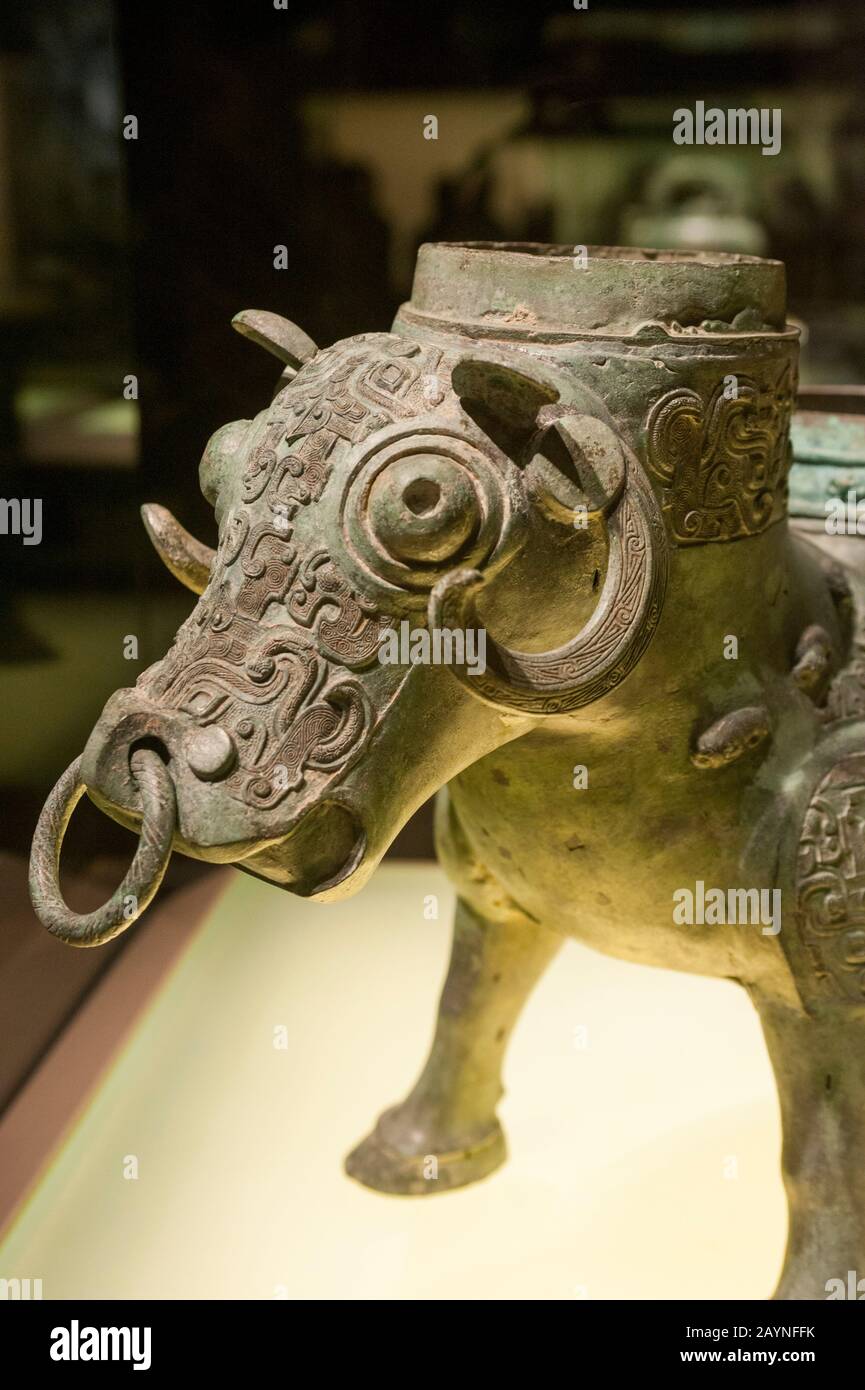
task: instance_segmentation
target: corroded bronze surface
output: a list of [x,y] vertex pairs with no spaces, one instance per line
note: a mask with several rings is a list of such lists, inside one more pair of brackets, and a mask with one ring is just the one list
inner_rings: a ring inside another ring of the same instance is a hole
[[[569,935],[622,958],[738,980],[760,1010],[782,1102],[791,1234],[778,1297],[824,1298],[827,1281],[865,1268],[863,903],[863,562],[859,539],[787,524],[788,426],[795,396],[797,333],[785,324],[784,267],[752,257],[614,249],[457,244],[422,247],[412,296],[389,333],[364,334],[320,351],[300,329],[270,312],[244,311],[235,326],[284,365],[274,399],[252,420],[227,424],[207,445],[199,475],[220,527],[213,553],[157,508],[145,515],[155,545],[173,573],[202,596],[166,657],[109,700],[81,758],[80,775],[95,803],[131,827],[153,820],[131,766],[140,747],[165,760],[176,803],[175,847],[326,901],[361,887],[412,810],[438,790],[437,848],[458,892],[453,952],[430,1057],[409,1097],[389,1109],[346,1162],[352,1176],[381,1192],[428,1195],[487,1176],[506,1156],[497,1114],[503,1051],[529,991]],[[81,925],[38,893],[57,848],[56,815],[33,845],[37,910],[71,941]],[[701,904],[719,899],[748,909],[712,917]],[[676,915],[688,895],[700,911]]]
[[662,396],[653,406],[646,427],[650,468],[662,483],[670,528],[678,544],[728,540],[758,533],[783,516],[789,459],[788,430],[793,401],[793,378],[787,364],[774,380],[771,374],[761,382],[737,374],[734,384],[719,383],[706,403],[696,391],[676,388]]
[[802,933],[812,958],[815,974],[828,982],[832,991],[859,1005],[865,1000],[865,753],[854,754],[835,763],[816,788],[809,803],[802,829],[796,875],[798,917]]

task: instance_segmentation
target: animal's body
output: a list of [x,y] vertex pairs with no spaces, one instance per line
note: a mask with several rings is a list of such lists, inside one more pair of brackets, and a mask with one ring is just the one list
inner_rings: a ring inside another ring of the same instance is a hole
[[[528,993],[568,936],[625,959],[740,981],[760,1012],[781,1095],[792,1233],[779,1296],[824,1298],[827,1281],[865,1267],[863,1035],[865,1031],[865,725],[856,636],[863,584],[857,542],[817,546],[788,526],[785,497],[797,335],[785,325],[782,267],[748,258],[601,251],[582,269],[560,248],[431,247],[422,252],[414,296],[389,334],[364,335],[321,352],[285,319],[248,313],[239,325],[287,364],[274,401],[255,419],[220,430],[202,460],[202,485],[220,520],[219,550],[209,553],[157,508],[146,519],[167,564],[203,597],[166,658],[110,701],[84,753],[49,803],[34,849],[33,899],[48,927],[77,944],[93,944],[125,928],[152,893],[171,848],[240,866],[293,891],[327,899],[366,881],[404,819],[438,787],[438,852],[458,891],[453,953],[431,1054],[410,1097],[388,1111],[346,1162],[352,1177],[387,1193],[428,1195],[487,1176],[506,1156],[496,1113],[506,1043]],[[80,785],[113,816],[143,828],[133,912],[120,891],[102,913],[78,920],[61,903],[51,856]],[[382,664],[379,647],[392,624],[487,633],[487,668]],[[736,909],[689,921],[676,906],[713,890]]]

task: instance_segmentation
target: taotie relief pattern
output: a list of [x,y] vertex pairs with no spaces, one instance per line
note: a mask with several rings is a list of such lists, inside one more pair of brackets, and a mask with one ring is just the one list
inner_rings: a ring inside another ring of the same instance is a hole
[[189,712],[203,726],[214,723],[227,732],[236,750],[236,766],[224,781],[228,792],[251,804],[269,808],[305,787],[314,798],[361,756],[380,715],[364,687],[347,673],[368,668],[376,659],[384,624],[373,606],[353,592],[335,560],[322,548],[308,545],[297,523],[298,513],[316,504],[333,469],[339,467],[347,450],[385,426],[424,413],[441,390],[435,372],[442,353],[384,335],[365,335],[318,354],[273,400],[261,439],[251,451],[242,477],[240,500],[226,519],[207,590],[167,656],[138,681],[144,694]]
[[664,489],[664,513],[676,544],[682,545],[731,540],[757,534],[786,513],[787,480],[791,459],[788,432],[795,394],[795,379],[788,364],[762,381],[747,375],[719,381],[707,401],[694,389],[676,388],[663,395],[653,406],[646,427],[649,465]]

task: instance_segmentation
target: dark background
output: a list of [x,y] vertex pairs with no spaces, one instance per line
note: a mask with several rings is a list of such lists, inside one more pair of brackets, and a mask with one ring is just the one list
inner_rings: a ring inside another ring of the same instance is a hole
[[[218,4],[43,0],[0,16],[0,463],[3,497],[42,497],[44,537],[37,547],[0,535],[0,911],[0,1004],[15,998],[15,1041],[0,1071],[0,1105],[122,942],[99,952],[68,952],[40,934],[26,899],[26,856],[38,808],[59,773],[78,752],[107,695],[160,656],[193,601],[165,572],[144,539],[137,508],[149,499],[165,503],[203,542],[214,543],[213,518],[197,487],[197,463],[209,434],[227,420],[254,415],[271,395],[275,362],[231,331],[230,318],[241,308],[268,308],[293,319],[321,345],[360,331],[385,329],[410,289],[414,253],[422,240],[462,238],[705,246],[779,256],[788,266],[791,311],[805,324],[804,380],[860,383],[865,377],[865,12],[860,4],[651,4],[487,3],[483,0],[334,0],[276,8],[271,0]],[[701,99],[708,105],[781,107],[783,151],[770,159],[755,149],[681,149],[672,143],[673,110]],[[72,903],[96,903],[127,860],[127,837],[94,813],[77,815],[68,851]],[[395,853],[431,853],[428,807],[399,837]],[[181,861],[170,871],[169,890],[201,868]],[[138,400],[124,400],[124,378],[137,377]],[[423,139],[427,115],[438,119],[438,140]],[[128,115],[138,119],[137,140],[122,138]],[[287,269],[273,268],[277,245],[288,247]],[[138,639],[138,660],[123,656],[128,635]]]

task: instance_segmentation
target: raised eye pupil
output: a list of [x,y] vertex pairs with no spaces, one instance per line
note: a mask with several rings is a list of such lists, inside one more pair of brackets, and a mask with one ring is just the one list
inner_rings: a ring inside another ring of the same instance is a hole
[[475,533],[480,520],[478,499],[469,474],[456,460],[431,450],[427,453],[418,449],[394,459],[378,470],[369,488],[368,517],[370,531],[377,545],[403,564],[421,563],[439,565],[455,556]]
[[403,501],[408,509],[415,515],[426,515],[435,509],[439,502],[441,495],[441,490],[439,484],[427,478],[419,478],[412,481],[403,492]]

